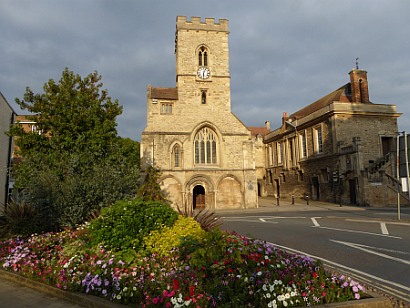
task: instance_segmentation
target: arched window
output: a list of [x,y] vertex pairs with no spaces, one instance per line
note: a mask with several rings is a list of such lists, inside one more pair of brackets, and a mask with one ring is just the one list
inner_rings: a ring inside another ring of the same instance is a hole
[[201,66],[208,66],[208,52],[206,48],[205,47],[201,47],[199,50],[198,55],[198,65]]
[[180,145],[176,144],[174,146],[172,150],[172,166],[175,167],[181,167],[181,152]]
[[202,128],[196,135],[194,141],[194,152],[195,164],[217,164],[217,140],[215,132],[207,127]]
[[207,91],[205,90],[201,90],[201,102],[202,104],[206,104],[207,102]]

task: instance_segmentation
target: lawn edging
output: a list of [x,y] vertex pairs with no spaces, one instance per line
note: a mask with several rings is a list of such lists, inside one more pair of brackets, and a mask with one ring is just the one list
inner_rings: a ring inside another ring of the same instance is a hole
[[[92,295],[88,295],[81,293],[72,292],[60,289],[25,277],[18,274],[0,269],[0,279],[4,279],[15,282],[38,291],[69,301],[69,302],[91,308],[123,308],[127,305],[120,304]],[[392,302],[386,297],[379,296],[378,294],[372,293],[365,292],[369,295],[374,297],[351,301],[336,303],[322,305],[318,305],[318,307],[324,307],[335,308],[339,307],[344,308],[388,308],[393,307]]]

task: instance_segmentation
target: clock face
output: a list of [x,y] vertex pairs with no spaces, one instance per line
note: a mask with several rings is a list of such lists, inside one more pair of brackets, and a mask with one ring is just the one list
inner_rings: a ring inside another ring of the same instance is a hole
[[209,78],[210,74],[210,70],[208,68],[204,67],[200,67],[198,70],[197,74],[199,78],[204,79],[205,79]]

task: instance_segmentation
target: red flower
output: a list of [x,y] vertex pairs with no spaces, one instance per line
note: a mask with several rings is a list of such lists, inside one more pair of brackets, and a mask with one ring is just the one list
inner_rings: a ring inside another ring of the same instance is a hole
[[180,288],[180,287],[179,283],[177,279],[174,279],[173,282],[173,289],[174,291],[178,291]]
[[312,275],[313,277],[314,278],[316,279],[318,276],[319,275],[315,272],[314,271]]
[[190,286],[189,291],[190,289],[190,296],[192,297],[196,294],[194,293],[195,287],[194,286]]

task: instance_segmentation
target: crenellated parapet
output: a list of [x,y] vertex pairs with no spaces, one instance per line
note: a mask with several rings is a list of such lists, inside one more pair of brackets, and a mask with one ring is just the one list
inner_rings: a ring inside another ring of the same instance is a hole
[[205,18],[205,21],[201,21],[201,17],[195,17],[193,16],[189,21],[186,16],[178,16],[177,19],[177,29],[195,30],[214,31],[221,31],[228,32],[228,20],[226,19],[220,19],[217,21],[215,21],[215,18]]

